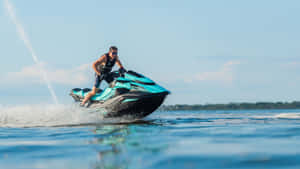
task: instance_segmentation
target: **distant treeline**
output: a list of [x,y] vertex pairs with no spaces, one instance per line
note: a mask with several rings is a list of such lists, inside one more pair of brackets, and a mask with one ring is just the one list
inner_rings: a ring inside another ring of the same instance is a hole
[[173,110],[241,110],[260,109],[300,109],[300,101],[295,101],[293,102],[274,102],[276,103],[268,102],[246,103],[239,103],[219,104],[207,104],[203,105],[199,104],[193,105],[180,104],[172,105],[164,105],[159,109],[168,111]]

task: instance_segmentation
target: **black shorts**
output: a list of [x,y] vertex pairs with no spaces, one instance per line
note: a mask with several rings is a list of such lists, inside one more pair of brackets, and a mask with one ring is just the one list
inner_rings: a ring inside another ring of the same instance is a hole
[[114,79],[112,74],[110,73],[104,73],[100,75],[100,76],[96,74],[95,75],[95,81],[94,86],[95,88],[99,88],[100,85],[102,80],[104,80],[108,83],[111,83]]

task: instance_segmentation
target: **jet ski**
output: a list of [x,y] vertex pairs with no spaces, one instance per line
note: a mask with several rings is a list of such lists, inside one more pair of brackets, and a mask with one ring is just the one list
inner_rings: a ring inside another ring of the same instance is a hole
[[[87,107],[92,109],[94,108],[98,110],[104,110],[103,112],[105,118],[109,118],[127,116],[137,118],[142,118],[152,113],[162,104],[166,97],[170,92],[153,81],[143,75],[133,71],[129,71],[122,73],[115,71],[111,73],[113,73],[114,80],[108,85],[110,86],[105,89],[99,91],[96,95],[91,98],[88,106]],[[76,88],[72,89],[70,94],[76,102],[82,102],[83,98],[92,90],[89,88]]]

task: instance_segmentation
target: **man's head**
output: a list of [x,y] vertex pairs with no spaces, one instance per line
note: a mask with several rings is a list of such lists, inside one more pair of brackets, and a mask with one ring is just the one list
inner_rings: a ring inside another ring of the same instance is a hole
[[111,46],[109,49],[109,55],[112,56],[117,56],[118,54],[118,48],[115,46]]

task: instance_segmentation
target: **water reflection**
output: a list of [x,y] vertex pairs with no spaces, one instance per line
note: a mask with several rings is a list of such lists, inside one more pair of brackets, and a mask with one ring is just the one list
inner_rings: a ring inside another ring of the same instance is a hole
[[[155,134],[160,134],[162,131],[161,126],[155,124],[148,121],[133,124],[106,125],[97,126],[94,132],[96,137],[92,140],[91,144],[95,144],[107,147],[108,148],[104,150],[98,151],[98,160],[93,168],[100,169],[117,169],[132,168],[132,166],[140,165],[144,165],[144,162],[142,162],[143,155],[145,156],[158,154],[168,146],[164,143],[156,143],[160,141],[155,138]],[[156,144],[152,144],[155,140]],[[148,137],[151,135],[151,138]],[[135,155],[139,154],[139,156]]]
[[98,152],[98,160],[95,165],[94,168],[99,169],[120,169],[127,168],[128,161],[122,157],[121,145],[124,144],[126,137],[129,133],[129,126],[125,125],[104,125],[100,126],[97,126],[94,132],[97,137],[93,140],[93,144],[97,144],[106,146],[109,148],[106,150],[102,150]]

